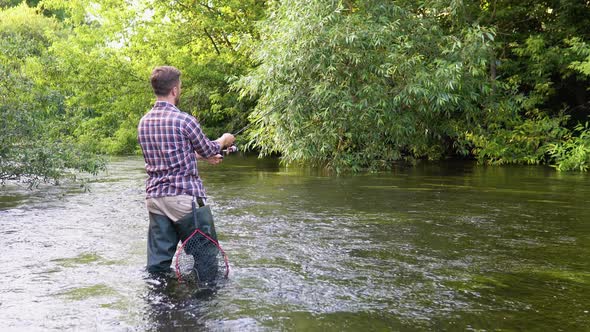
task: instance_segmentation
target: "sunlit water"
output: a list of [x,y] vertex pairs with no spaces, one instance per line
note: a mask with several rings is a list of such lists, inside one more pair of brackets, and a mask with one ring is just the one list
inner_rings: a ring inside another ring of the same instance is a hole
[[277,161],[230,156],[219,166],[199,165],[215,216],[220,242],[230,257],[231,276],[214,294],[199,292],[170,280],[153,279],[145,272],[147,220],[144,204],[144,162],[139,158],[116,159],[106,172],[83,186],[42,187],[33,191],[9,185],[0,190],[0,330],[99,330],[103,331],[212,330],[252,331],[265,330],[339,331],[426,330],[503,330],[590,331],[590,176],[581,174],[559,174],[544,167],[484,167],[462,163],[397,168],[394,172],[338,177],[312,171],[279,167]]

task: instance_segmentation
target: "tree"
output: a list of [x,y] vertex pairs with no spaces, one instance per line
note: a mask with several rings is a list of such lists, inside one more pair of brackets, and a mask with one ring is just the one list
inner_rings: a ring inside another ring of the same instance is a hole
[[287,163],[298,161],[329,166],[337,170],[389,167],[395,159],[434,158],[470,155],[486,163],[559,163],[567,154],[555,153],[555,147],[567,142],[582,142],[583,126],[571,132],[577,121],[584,121],[588,114],[585,42],[588,38],[588,22],[590,7],[586,1],[520,1],[506,0],[474,2],[429,0],[417,1],[343,1],[316,0],[303,3],[292,1],[274,3],[263,26],[261,42],[255,54],[260,64],[237,84],[244,95],[259,97],[256,111],[252,119],[260,124],[251,133],[251,145],[266,154],[278,152]]
[[52,47],[51,52],[56,60],[51,69],[47,84],[53,84],[67,96],[67,109],[73,121],[71,134],[78,140],[94,147],[95,151],[115,154],[138,153],[136,125],[154,100],[148,80],[151,70],[158,65],[173,65],[182,70],[183,92],[180,108],[200,118],[207,134],[213,137],[243,125],[251,108],[252,101],[239,101],[235,92],[229,90],[228,78],[243,72],[251,65],[243,44],[255,37],[254,18],[260,14],[265,2],[255,1],[222,1],[205,3],[182,1],[137,1],[130,5],[122,0],[77,1],[45,0],[39,4],[44,11],[65,12],[64,24],[69,30],[68,36]]
[[[560,166],[568,154],[556,153],[555,148],[573,140],[579,143],[583,141],[574,139],[585,135],[579,124],[585,122],[590,114],[589,94],[590,80],[576,64],[583,63],[585,56],[583,42],[590,38],[590,6],[587,1],[579,0],[523,1],[500,0],[465,4],[466,22],[476,21],[494,28],[497,32],[494,60],[490,72],[514,91],[512,102],[516,102],[519,111],[511,118],[507,118],[488,128],[482,128],[472,137],[480,160],[497,163],[555,163],[560,170],[568,169]],[[581,144],[578,148],[586,151],[586,162],[590,162],[590,151]]]
[[63,96],[56,91],[40,83],[37,68],[50,61],[46,50],[60,34],[59,24],[55,20],[42,16],[25,4],[16,7],[0,11],[0,95],[0,127],[2,131],[0,137],[0,182],[11,180],[23,181],[35,186],[41,181],[56,180],[63,176],[66,171],[74,169],[95,173],[104,166],[102,161],[87,153],[69,138],[59,135],[60,121],[63,117]]
[[310,2],[283,1],[274,5],[262,31],[263,41],[255,54],[260,65],[237,83],[243,94],[259,97],[253,121],[259,121],[259,127],[251,132],[252,144],[264,154],[279,152],[287,163],[297,161],[328,166],[336,170],[389,168],[393,161],[411,157],[434,159],[453,153],[468,154],[464,133],[482,116],[493,95],[492,80],[487,75],[494,32],[478,26],[466,27],[454,31],[445,28],[435,15],[420,14],[389,1],[344,1],[315,0]]
[[[229,0],[195,1],[182,0],[173,2],[167,1],[156,1],[156,12],[152,21],[145,26],[146,30],[142,30],[142,36],[150,35],[150,42],[142,47],[150,47],[162,58],[182,68],[184,72],[182,106],[197,116],[204,124],[206,133],[210,136],[217,136],[225,132],[231,132],[246,124],[246,119],[254,104],[252,100],[238,98],[238,93],[230,89],[230,80],[246,73],[253,65],[250,45],[258,41],[259,35],[257,22],[264,17],[267,1],[255,0]],[[154,35],[153,24],[167,27],[166,38],[163,42],[161,37]]]
[[[41,141],[63,142],[60,149],[115,154],[137,153],[136,124],[154,101],[147,77],[156,65],[174,65],[182,70],[183,92],[180,108],[200,118],[206,133],[211,137],[243,127],[249,119],[256,124],[249,132],[250,147],[264,154],[280,153],[284,161],[326,166],[338,171],[388,168],[397,160],[453,158],[476,158],[484,163],[551,163],[559,169],[584,169],[590,161],[587,119],[590,58],[590,5],[584,0],[488,0],[476,2],[429,0],[412,1],[358,0],[263,1],[257,0],[166,0],[31,0],[17,6],[20,1],[0,0],[2,10],[0,69],[7,74],[0,78],[2,124],[10,135],[2,136],[1,156],[4,174],[24,163],[49,157],[27,157],[19,151],[34,151]],[[51,162],[65,169],[56,157]],[[60,155],[52,150],[43,155]]]

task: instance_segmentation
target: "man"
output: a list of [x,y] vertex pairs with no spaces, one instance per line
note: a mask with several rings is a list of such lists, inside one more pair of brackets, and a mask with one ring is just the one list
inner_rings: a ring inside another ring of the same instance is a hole
[[186,224],[192,222],[192,201],[198,201],[200,207],[206,200],[206,194],[197,170],[197,155],[214,165],[222,161],[221,150],[232,145],[235,139],[233,135],[226,133],[216,140],[210,141],[202,131],[199,123],[194,117],[179,110],[177,106],[180,100],[181,88],[180,71],[170,65],[154,68],[150,80],[157,99],[152,109],[141,118],[138,127],[138,136],[145,162],[145,166],[148,177],[146,181],[146,206],[149,213],[148,247],[147,269],[151,272],[168,272],[179,240],[184,239],[189,228],[195,226]]

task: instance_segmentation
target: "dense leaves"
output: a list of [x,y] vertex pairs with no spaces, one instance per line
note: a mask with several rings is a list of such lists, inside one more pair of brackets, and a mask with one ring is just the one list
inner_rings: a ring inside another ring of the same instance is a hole
[[64,128],[60,121],[64,118],[64,95],[39,81],[40,76],[36,72],[39,67],[52,60],[47,50],[62,33],[57,22],[37,14],[34,10],[22,5],[0,13],[0,71],[2,75],[0,82],[0,171],[0,182],[15,180],[26,182],[33,186],[42,181],[59,179],[67,170],[74,169],[95,173],[103,167],[104,163],[97,157],[88,153],[69,137],[60,135],[60,130]]
[[251,121],[254,125],[239,140],[262,154],[280,154],[286,163],[298,162],[329,167],[339,172],[386,169],[399,160],[455,158],[474,158],[483,163],[551,164],[559,170],[586,170],[590,159],[588,126],[590,73],[590,5],[584,0],[517,1],[507,0],[469,2],[460,1],[316,0],[303,1],[225,0],[75,0],[0,0],[0,158],[0,179],[40,180],[58,178],[71,168],[95,172],[103,165],[93,155],[137,153],[136,125],[143,114],[150,108],[153,98],[147,77],[156,65],[174,65],[182,70],[183,92],[180,108],[198,117],[210,137],[237,130]]
[[584,131],[570,132],[569,127],[588,116],[587,87],[587,24],[590,5],[582,1],[525,2],[501,1],[474,3],[431,1],[343,1],[316,0],[307,2],[283,1],[274,5],[263,25],[263,41],[255,54],[261,65],[238,83],[244,94],[260,97],[253,118],[261,124],[251,134],[253,146],[261,149],[262,153],[280,152],[286,162],[301,161],[327,165],[338,170],[388,167],[396,160],[403,158],[421,158],[436,159],[448,156],[472,156],[489,163],[561,163],[563,155],[547,152],[557,143],[580,134]]
[[238,83],[244,92],[258,97],[257,114],[270,114],[262,119],[257,130],[252,132],[253,144],[265,153],[280,152],[287,162],[302,161],[327,165],[337,170],[388,167],[396,160],[406,157],[437,159],[450,154],[468,154],[464,133],[476,125],[490,103],[493,89],[487,70],[492,51],[493,31],[475,25],[453,32],[446,30],[435,15],[419,15],[390,1],[365,1],[348,4],[320,0],[302,3],[298,1],[284,1],[274,7],[272,19],[263,29],[265,44],[256,54],[261,65]]

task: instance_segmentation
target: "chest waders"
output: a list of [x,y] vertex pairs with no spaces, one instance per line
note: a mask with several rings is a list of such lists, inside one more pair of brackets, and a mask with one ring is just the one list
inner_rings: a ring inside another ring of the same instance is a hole
[[[148,272],[169,272],[171,263],[177,248],[179,240],[184,243],[195,231],[197,228],[217,242],[217,237],[214,225],[213,216],[209,206],[204,204],[201,198],[195,198],[192,203],[192,212],[175,222],[165,216],[153,213],[149,213],[150,224],[148,235]],[[204,282],[209,282],[216,279],[218,270],[218,249],[213,243],[197,232],[189,239],[189,243],[192,241],[197,241],[192,245],[186,246],[187,254],[194,257],[194,264],[193,269],[197,281]],[[198,248],[198,252],[190,249],[192,248]]]

